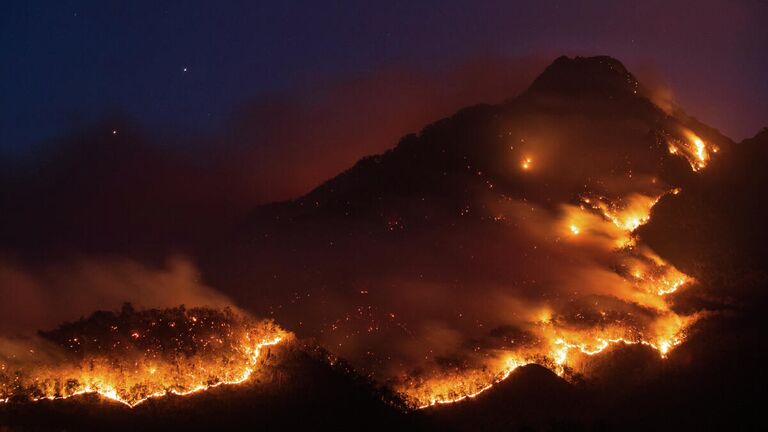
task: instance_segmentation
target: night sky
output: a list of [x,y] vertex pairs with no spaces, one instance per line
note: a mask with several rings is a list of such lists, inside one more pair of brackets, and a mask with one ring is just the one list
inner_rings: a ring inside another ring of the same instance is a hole
[[[19,2],[5,3],[0,21],[0,150],[3,157],[22,155],[42,141],[64,133],[71,127],[94,122],[118,112],[153,130],[190,135],[216,133],[226,126],[234,110],[246,103],[283,97],[298,98],[339,81],[366,77],[393,66],[426,73],[449,70],[456,65],[482,57],[522,58],[535,56],[553,59],[562,54],[607,54],[618,58],[640,77],[669,86],[683,108],[737,140],[751,136],[768,123],[768,50],[763,46],[768,38],[768,3],[757,1],[707,1],[703,2],[629,1],[562,2],[558,1],[479,2],[441,1],[334,2],[298,1],[263,2],[145,1],[122,2],[80,1]],[[514,95],[499,95],[492,103]]]

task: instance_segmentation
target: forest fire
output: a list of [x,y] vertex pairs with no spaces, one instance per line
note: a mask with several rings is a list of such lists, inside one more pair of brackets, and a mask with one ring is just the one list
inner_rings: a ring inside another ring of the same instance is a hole
[[[563,205],[559,231],[571,239],[566,246],[585,251],[595,247],[610,255],[612,272],[617,276],[608,292],[650,312],[651,319],[636,321],[629,315],[607,309],[592,317],[578,312],[573,318],[548,308],[526,325],[533,341],[514,350],[502,350],[496,354],[497,359],[484,362],[481,367],[471,366],[442,372],[438,375],[406,380],[399,388],[409,399],[412,406],[422,408],[461,401],[481,394],[509,376],[518,366],[534,363],[544,366],[567,379],[569,374],[583,372],[576,360],[579,356],[595,356],[617,345],[641,345],[653,350],[663,359],[677,346],[685,340],[687,329],[700,318],[700,314],[680,315],[672,310],[666,297],[694,280],[666,262],[646,246],[639,243],[634,231],[650,221],[652,208],[666,195],[680,193],[677,187],[658,193],[632,192],[622,197],[612,199],[600,194],[589,194],[582,196],[580,206]],[[698,171],[705,167],[709,157],[708,147],[694,133],[688,133],[686,146],[673,148],[691,162],[692,171]]]
[[670,319],[657,323],[654,338],[646,339],[640,336],[630,336],[632,331],[619,325],[609,326],[594,334],[549,326],[543,326],[541,334],[542,340],[538,346],[522,350],[518,353],[504,353],[505,359],[494,363],[486,368],[463,371],[418,381],[410,381],[401,389],[406,395],[411,405],[418,409],[459,402],[469,398],[473,398],[492,388],[496,384],[508,378],[515,369],[526,364],[537,364],[547,367],[566,379],[566,367],[574,354],[590,356],[597,355],[616,345],[643,345],[658,352],[661,359],[665,358],[672,349],[683,342],[685,338],[685,329],[693,323],[697,317],[680,317],[670,313]]
[[[474,398],[510,376],[520,366],[533,363],[544,366],[565,378],[581,371],[583,356],[594,356],[620,345],[640,345],[657,352],[662,359],[685,340],[687,330],[699,317],[695,314],[684,316],[672,311],[668,296],[693,280],[658,256],[637,238],[636,229],[650,221],[652,208],[666,195],[678,193],[679,189],[654,184],[653,191],[630,178],[625,187],[631,191],[619,196],[602,191],[582,193],[570,204],[560,204],[549,216],[536,218],[535,226],[523,222],[523,230],[538,241],[547,241],[553,252],[572,257],[595,257],[575,265],[578,269],[569,277],[576,288],[585,287],[587,306],[573,307],[583,300],[575,294],[566,304],[551,300],[524,305],[530,316],[513,320],[521,335],[510,346],[471,350],[467,361],[448,362],[423,374],[404,373],[405,378],[391,384],[412,408],[424,408]],[[271,322],[258,322],[227,311],[204,309],[176,309],[136,312],[129,308],[119,314],[101,313],[42,335],[44,340],[58,348],[55,357],[44,351],[2,356],[0,364],[0,401],[62,399],[92,392],[132,408],[148,399],[170,394],[187,395],[222,385],[243,383],[258,373],[264,351],[291,336]],[[688,149],[699,161],[694,170],[702,169],[708,157],[707,146],[692,138]],[[513,227],[522,219],[513,209],[494,219],[502,227]],[[530,170],[533,159],[527,155],[522,161],[522,169]],[[531,204],[524,204],[526,214],[533,209]],[[543,173],[546,167],[540,164],[536,169]]]
[[257,321],[231,312],[203,308],[136,311],[125,306],[122,313],[98,312],[86,320],[64,325],[53,331],[41,335],[56,348],[45,346],[43,350],[30,349],[25,353],[4,353],[0,361],[0,400],[7,402],[14,400],[62,399],[90,393],[133,407],[149,399],[170,394],[187,395],[222,385],[242,383],[258,373],[264,351],[290,336],[270,321]]
[[[717,176],[759,171],[730,168],[728,159],[740,155],[731,140],[680,110],[659,106],[633,76],[615,59],[559,57],[524,93],[497,105],[473,105],[406,135],[392,148],[358,161],[303,195],[262,205],[247,197],[232,210],[210,204],[200,216],[194,190],[183,199],[196,202],[191,208],[163,203],[133,234],[121,231],[134,221],[115,211],[115,203],[134,202],[133,193],[107,200],[104,210],[84,205],[103,199],[101,178],[82,182],[99,185],[49,230],[46,200],[14,215],[13,221],[30,221],[26,236],[0,258],[0,289],[7,299],[0,321],[0,428],[96,430],[182,430],[238,429],[240,424],[261,424],[264,429],[298,429],[331,421],[391,430],[444,429],[489,430],[601,423],[608,414],[607,430],[631,425],[625,418],[650,412],[674,413],[680,399],[698,409],[689,394],[705,394],[721,368],[748,369],[731,361],[731,342],[756,338],[738,338],[729,321],[750,297],[730,288],[745,281],[764,285],[763,273],[740,275],[740,264],[719,264],[743,246],[739,235],[720,245],[736,221],[728,208],[753,189]],[[57,190],[60,174],[12,195],[19,201]],[[132,164],[105,169],[110,185],[123,186],[125,172],[139,172]],[[131,139],[130,128],[109,125],[94,138]],[[219,194],[242,179],[226,177],[226,187],[212,181],[204,196]],[[154,239],[175,224],[180,214],[191,219],[166,239]],[[158,164],[174,181],[191,177]],[[136,195],[167,180],[149,178]],[[749,215],[752,202],[746,198],[737,215]],[[59,247],[56,233],[73,232]],[[125,302],[121,310],[91,312]],[[81,196],[78,181],[66,195]],[[76,165],[60,172],[91,172]],[[156,193],[160,202],[176,188]],[[160,214],[171,219],[155,229]],[[131,303],[160,308],[138,310]],[[744,249],[757,258],[761,248]]]
[[689,163],[693,171],[696,172],[706,167],[711,157],[710,153],[717,153],[720,149],[715,145],[708,145],[697,135],[689,130],[685,130],[683,139],[677,138],[670,138],[668,148],[669,152],[674,155],[679,155],[685,158]]
[[486,370],[476,370],[469,373],[457,373],[452,376],[412,383],[413,387],[408,391],[408,395],[417,410],[433,406],[459,402],[473,398],[492,388],[496,384],[508,378],[517,368],[531,362],[520,358],[510,356],[500,360],[496,371]]

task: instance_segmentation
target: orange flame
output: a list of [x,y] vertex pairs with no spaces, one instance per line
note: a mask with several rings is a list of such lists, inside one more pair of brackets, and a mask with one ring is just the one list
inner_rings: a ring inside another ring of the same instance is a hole
[[553,318],[550,310],[546,309],[534,317],[540,344],[504,353],[505,360],[487,365],[480,369],[463,370],[415,381],[409,380],[399,387],[415,408],[422,408],[457,402],[478,396],[509,376],[519,366],[532,363],[542,364],[563,377],[572,351],[589,356],[598,355],[614,345],[643,345],[658,352],[663,360],[669,352],[685,340],[686,330],[697,320],[698,316],[679,316],[669,308],[664,297],[693,280],[646,248],[636,246],[633,235],[637,228],[649,221],[652,207],[667,193],[677,194],[679,190],[673,189],[660,195],[631,194],[619,202],[612,201],[605,197],[594,195],[582,198],[582,207],[564,206],[562,232],[570,235],[577,244],[607,241],[615,247],[618,262],[627,270],[617,273],[635,291],[631,294],[637,303],[654,309],[660,315],[641,332],[622,322],[607,323],[599,328],[574,328]]
[[[84,394],[95,394],[130,407],[134,407],[150,399],[172,394],[181,396],[188,395],[224,385],[240,384],[248,380],[258,371],[263,349],[280,343],[291,335],[269,322],[253,324],[246,320],[233,322],[200,319],[188,314],[189,323],[211,327],[212,331],[199,332],[191,337],[192,342],[199,345],[192,354],[175,353],[169,356],[164,353],[169,350],[161,346],[155,350],[148,348],[138,353],[131,351],[129,355],[106,353],[87,353],[78,361],[67,361],[49,365],[44,361],[32,365],[26,364],[15,370],[4,364],[0,371],[0,401],[7,402],[17,397],[33,401],[65,399]],[[142,332],[134,331],[129,335],[131,339],[142,338]],[[185,336],[177,333],[169,338],[177,343]],[[171,321],[167,326],[172,329],[183,326]],[[208,338],[199,338],[204,334],[209,334]],[[75,337],[73,343],[79,342]]]

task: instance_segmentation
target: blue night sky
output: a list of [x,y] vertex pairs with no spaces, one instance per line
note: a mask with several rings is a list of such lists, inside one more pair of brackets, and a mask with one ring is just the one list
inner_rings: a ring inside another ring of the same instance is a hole
[[113,112],[129,116],[143,125],[167,132],[208,133],[223,127],[235,108],[248,101],[280,95],[295,95],[330,82],[369,74],[394,64],[430,71],[486,55],[516,57],[531,55],[555,57],[561,54],[607,54],[621,59],[631,70],[648,69],[671,88],[682,107],[736,139],[746,138],[768,123],[768,50],[764,46],[768,36],[768,3],[757,1],[698,2],[624,1],[533,1],[529,2],[419,1],[354,2],[286,1],[169,2],[147,1],[116,2],[51,0],[5,2],[0,20],[0,155],[22,154],[37,143],[64,133],[70,126],[94,122]]

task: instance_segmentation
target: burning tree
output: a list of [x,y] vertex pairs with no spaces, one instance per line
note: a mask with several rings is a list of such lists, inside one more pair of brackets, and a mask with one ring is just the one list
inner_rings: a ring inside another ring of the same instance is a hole
[[137,311],[129,304],[125,304],[119,313],[100,311],[78,321],[64,324],[54,330],[40,333],[41,339],[58,347],[55,353],[41,351],[35,362],[23,361],[13,354],[0,359],[0,398],[57,399],[88,393],[95,393],[133,407],[151,397],[169,394],[185,395],[224,384],[240,383],[249,379],[259,368],[262,350],[283,340],[288,334],[271,321],[261,321],[236,313],[229,309],[191,308],[180,307]]

